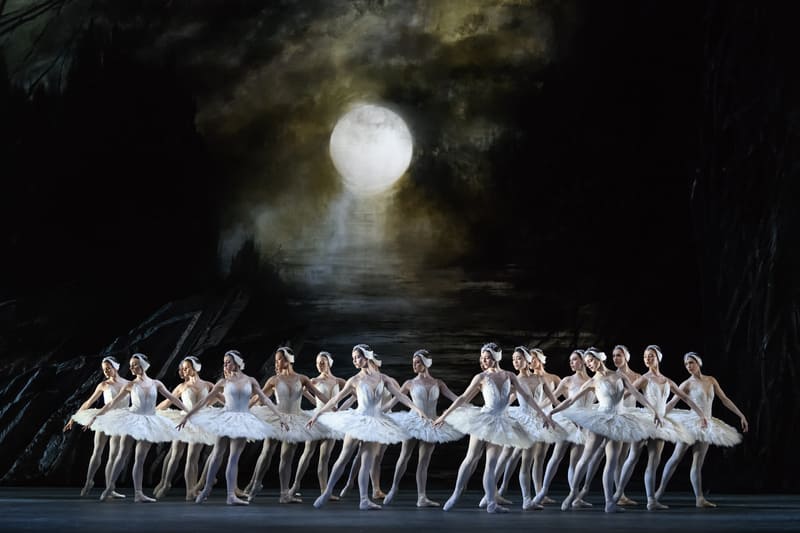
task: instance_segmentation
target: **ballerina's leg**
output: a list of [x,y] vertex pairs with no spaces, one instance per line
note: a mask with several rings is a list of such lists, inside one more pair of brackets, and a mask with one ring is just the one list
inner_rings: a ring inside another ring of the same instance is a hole
[[198,481],[199,462],[202,450],[205,445],[202,443],[189,443],[187,447],[185,467],[184,470],[184,476],[186,491],[186,500],[193,500],[196,496],[196,491],[193,489]]
[[409,439],[402,442],[400,455],[396,463],[392,484],[389,492],[384,499],[384,504],[390,504],[394,499],[399,489],[399,483],[407,469],[407,464],[414,449],[414,448],[418,441],[415,439]]
[[150,448],[152,443],[145,441],[137,441],[135,449],[134,464],[132,474],[135,495],[133,501],[143,503],[155,502],[155,499],[144,495],[143,490],[143,473],[146,456]]
[[669,508],[658,501],[655,496],[655,484],[657,473],[657,469],[660,463],[660,458],[664,445],[664,441],[660,439],[650,439],[647,444],[648,454],[648,461],[645,472],[644,479],[647,498],[647,510],[659,510]]
[[294,481],[289,491],[290,494],[294,495],[299,491],[302,479],[306,472],[317,446],[317,441],[305,441],[303,451],[298,462]]
[[227,505],[246,505],[250,503],[236,496],[237,481],[238,475],[238,463],[242,452],[246,444],[246,439],[241,438],[230,439],[228,463],[226,469]]
[[420,441],[418,447],[418,463],[416,473],[417,490],[418,492],[417,507],[438,507],[440,504],[427,498],[426,490],[427,486],[427,480],[428,470],[433,452],[436,444],[428,442]]
[[563,511],[569,510],[578,494],[581,482],[588,468],[590,460],[597,449],[603,443],[604,439],[600,436],[591,432],[587,432],[586,442],[582,453],[569,480],[570,491],[566,499],[562,502],[561,509]]
[[[101,463],[103,450],[108,440],[108,436],[102,432],[94,431],[93,444],[93,449],[88,466],[85,484],[80,494],[82,496],[87,496],[94,484],[94,477]],[[107,463],[113,462],[110,454]]]
[[547,464],[542,482],[542,488],[538,491],[533,501],[535,504],[540,505],[544,502],[559,465],[567,449],[571,444],[567,441],[558,441],[555,445],[550,458]]
[[644,447],[647,441],[639,441],[630,443],[629,451],[621,470],[614,497],[615,502],[619,502],[620,498],[624,493],[627,485],[632,475],[641,451]]
[[445,503],[443,507],[443,511],[449,511],[455,504],[458,500],[476,467],[480,455],[484,448],[485,442],[470,434],[467,453],[459,468],[456,482],[454,490],[451,496]]
[[196,503],[201,503],[205,501],[210,494],[225,452],[231,439],[221,436],[218,437],[210,455],[207,460],[206,465],[206,469],[205,482],[203,488],[198,494],[195,500]]
[[664,493],[667,485],[683,457],[689,446],[686,442],[678,442],[675,446],[673,452],[663,468],[662,475],[659,487],[655,493],[656,500],[660,500]]
[[300,503],[303,501],[294,495],[290,490],[291,474],[293,459],[297,448],[297,443],[283,441],[281,445],[279,467],[280,503]]
[[330,499],[333,488],[342,475],[352,455],[361,442],[349,435],[345,435],[340,453],[330,473],[327,484],[322,494],[314,501],[314,508],[320,508]]
[[[376,510],[381,509],[381,506],[373,502],[369,498],[369,489],[370,481],[373,475],[373,468],[381,451],[381,444],[379,443],[362,441],[360,468],[358,474],[358,480],[360,500],[359,506],[360,510]],[[378,488],[373,481],[373,491]]]
[[248,500],[252,501],[254,499],[261,487],[263,478],[269,468],[275,449],[273,441],[266,438],[263,442],[261,451],[251,478],[245,490]]
[[486,443],[486,461],[483,478],[483,485],[485,496],[487,500],[487,504],[486,508],[487,512],[491,513],[508,512],[507,508],[503,507],[497,503],[497,479],[495,475],[498,460],[502,452],[502,446],[490,443]]

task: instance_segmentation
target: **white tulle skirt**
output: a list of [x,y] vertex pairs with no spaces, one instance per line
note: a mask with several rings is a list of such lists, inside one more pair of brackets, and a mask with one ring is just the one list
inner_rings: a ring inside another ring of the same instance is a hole
[[651,438],[653,438],[675,443],[681,442],[691,444],[695,442],[695,438],[671,413],[667,416],[661,416],[664,420],[664,425],[660,426],[655,426],[654,417],[650,411],[642,408],[636,408],[648,420],[651,425]]
[[601,411],[596,406],[582,407],[573,406],[560,413],[565,417],[584,429],[614,441],[636,442],[648,439],[652,436],[654,424],[648,421],[644,415],[636,410],[624,408],[617,412],[611,411]]
[[203,409],[193,415],[189,420],[204,431],[217,437],[242,438],[249,440],[260,440],[276,438],[280,438],[281,428],[275,428],[266,424],[249,411],[229,411],[223,409]]
[[476,406],[469,405],[460,407],[450,413],[446,419],[456,430],[493,444],[528,449],[534,442],[529,433],[521,423],[507,413],[498,414],[487,412]]
[[[582,445],[585,443],[585,430],[566,417],[560,411],[551,417],[562,427],[565,432],[564,439],[565,440],[573,444]],[[566,410],[573,409],[571,407]]]
[[441,427],[434,427],[432,421],[421,418],[417,413],[410,411],[389,412],[388,416],[392,419],[411,437],[418,440],[431,443],[442,443],[455,441],[462,438],[465,435],[446,422]]
[[696,441],[709,443],[716,446],[731,447],[739,444],[742,440],[742,435],[733,427],[718,418],[712,417],[707,418],[708,423],[706,428],[702,428],[700,419],[695,412],[688,410],[675,409],[668,414],[676,420],[693,436]]
[[[198,443],[208,445],[213,445],[216,441],[216,436],[204,430],[194,422],[194,415],[185,425],[182,429],[178,430],[178,441],[195,444]],[[173,427],[177,425],[185,416],[185,412],[177,409],[165,409],[159,410],[155,413],[169,420]],[[206,409],[222,410],[219,408],[211,407]]]
[[376,442],[386,444],[394,444],[409,439],[410,435],[399,426],[395,421],[385,414],[373,415],[367,415],[353,409],[349,409],[342,411],[322,413],[317,420],[335,431],[366,442]]
[[[316,423],[309,429],[306,425],[313,415],[313,411],[301,411],[301,413],[295,414],[288,414],[284,413],[282,416],[284,421],[287,425],[288,429],[279,433],[278,439],[285,442],[292,442],[292,443],[326,439],[330,438],[331,433],[324,424]],[[259,405],[251,408],[251,410],[260,420],[273,427],[280,428],[280,419],[267,406]]]
[[[97,413],[99,413],[100,409],[94,408],[89,408],[77,412],[71,416],[71,420],[83,426],[88,425],[93,417],[97,416]],[[93,431],[98,431],[94,425],[90,429]]]
[[131,411],[127,409],[113,409],[97,417],[92,427],[95,431],[99,431],[112,436],[128,436],[138,441],[157,442],[168,442],[179,439],[178,432],[173,425],[167,418],[154,414],[144,414]]
[[543,419],[536,413],[527,408],[520,406],[513,406],[508,408],[508,412],[510,416],[518,421],[528,432],[530,436],[535,442],[554,443],[565,440],[567,436],[567,432],[550,427],[545,427]]

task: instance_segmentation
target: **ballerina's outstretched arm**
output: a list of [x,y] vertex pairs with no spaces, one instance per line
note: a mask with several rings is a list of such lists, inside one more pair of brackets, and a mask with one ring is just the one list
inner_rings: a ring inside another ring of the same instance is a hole
[[[550,414],[544,412],[544,410],[540,407],[531,394],[526,391],[524,387],[522,387],[516,375],[511,372],[507,372],[510,378],[512,384],[515,388],[515,392],[519,395],[523,397],[527,404],[534,408],[540,416],[544,417],[544,423],[545,427],[549,426],[560,430],[564,430],[552,418]],[[549,387],[546,383],[543,383],[543,388],[547,390],[549,395],[551,393]]]
[[173,394],[165,387],[161,381],[157,380],[153,380],[156,388],[158,392],[159,392],[173,404],[181,410],[186,411],[188,410],[186,406],[177,396]]
[[701,420],[701,427],[706,429],[708,422],[706,416],[696,403],[681,389],[671,380],[667,379],[671,390],[675,396],[677,396],[682,400],[689,406],[697,413]]
[[84,431],[89,429],[92,425],[97,417],[104,414],[113,408],[121,402],[123,398],[130,394],[130,391],[133,385],[133,382],[129,382],[125,387],[123,387],[117,395],[115,395],[111,402],[108,403],[96,413],[96,415],[92,417],[88,424],[84,427]]
[[402,392],[396,381],[392,378],[381,373],[381,377],[386,387],[394,396],[399,402],[406,406],[411,410],[415,411],[421,418],[428,420],[428,416],[420,409],[413,402],[407,395]]
[[332,398],[315,413],[306,425],[310,428],[315,423],[319,416],[321,414],[335,408],[342,400],[351,395],[352,395],[355,390],[355,385],[354,387],[355,380],[359,379],[359,373],[357,375],[349,379],[337,395]]
[[748,422],[745,416],[738,408],[728,397],[724,392],[716,379],[710,376],[710,378],[714,387],[715,393],[726,407],[740,418],[740,422],[743,432],[748,432],[749,428]]
[[446,397],[452,401],[454,401],[459,397],[448,388],[444,381],[440,379],[436,379],[437,384],[439,388],[440,394]]
[[207,396],[206,396],[196,404],[186,414],[176,426],[176,429],[181,430],[185,425],[191,416],[204,407],[213,401],[218,401],[218,397],[223,394],[226,379],[220,379],[213,387]]
[[[100,397],[103,393],[104,389],[104,383],[99,383],[92,394],[78,409],[78,411],[82,411],[87,409],[93,405]],[[62,431],[66,432],[67,431],[72,429],[74,422],[71,417],[70,419],[64,427]]]
[[[156,410],[162,410],[167,409],[170,404],[172,403],[169,399],[165,399],[156,406]],[[182,392],[185,385],[183,382],[174,388],[172,392],[173,395],[179,397]]]
[[[619,374],[619,376],[627,390],[633,395],[640,404],[646,407],[653,412],[656,426],[662,426],[666,423],[663,418],[638,389],[636,385],[631,383],[629,379],[623,374]],[[636,384],[640,384],[647,378],[640,377],[636,382]]]
[[480,390],[484,377],[482,373],[474,376],[469,386],[467,387],[462,395],[456,398],[451,404],[433,423],[434,427],[438,427],[442,425],[449,414],[456,409],[473,398]]

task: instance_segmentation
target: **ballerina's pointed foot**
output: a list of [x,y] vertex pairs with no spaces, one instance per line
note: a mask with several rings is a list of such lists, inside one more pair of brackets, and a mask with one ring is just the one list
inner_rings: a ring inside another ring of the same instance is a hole
[[285,495],[281,495],[279,499],[279,503],[284,504],[302,503],[302,499],[291,494],[283,494]]
[[421,496],[423,497],[419,497],[416,505],[418,508],[431,507],[440,507],[440,503],[431,500],[425,496]]
[[545,504],[552,504],[557,503],[557,501],[553,499],[546,496],[545,496],[541,499],[542,500],[536,503]]
[[561,506],[561,510],[563,511],[567,511],[571,509],[571,505],[575,497],[573,493],[569,493],[568,495],[562,503]]
[[94,486],[94,482],[92,481],[88,481],[82,489],[80,494],[81,498],[87,496],[93,487]]
[[509,509],[508,508],[498,504],[497,502],[489,502],[486,507],[487,512],[492,514],[499,513],[508,513]]
[[572,509],[579,509],[590,508],[594,505],[588,502],[587,502],[581,498],[578,498],[573,501],[571,505]]
[[456,496],[451,496],[445,503],[443,507],[441,508],[445,511],[448,511],[452,509],[452,508],[455,504],[457,500]]
[[496,494],[496,501],[498,504],[505,505],[510,505],[514,502],[498,494],[497,496]]
[[486,508],[488,501],[487,496],[486,498],[485,494],[479,502],[478,507],[481,508]]
[[624,512],[625,510],[617,504],[613,502],[606,502],[605,507],[605,512],[608,513],[617,513]]
[[378,499],[385,499],[386,495],[382,490],[378,489],[374,491],[373,490],[372,498],[377,500]]
[[345,485],[340,492],[339,495],[340,498],[344,498],[347,494],[351,487],[350,485]]
[[193,491],[189,491],[191,492],[187,492],[186,497],[185,496],[186,501],[192,501],[197,497],[197,493]]
[[112,498],[115,499],[125,499],[126,497],[126,495],[122,494],[112,490],[111,495]]
[[199,493],[195,499],[195,503],[198,504],[204,503],[208,497],[210,491],[211,490],[207,491],[204,489]]
[[696,507],[699,508],[713,508],[717,507],[717,505],[709,501],[704,498],[696,500]]
[[154,491],[154,496],[157,498],[163,498],[172,486],[168,485],[163,485],[159,487],[157,487]]
[[523,498],[522,510],[541,510],[544,508],[543,505],[536,503],[533,499],[529,498]]
[[617,505],[622,506],[634,506],[639,504],[635,501],[623,494],[617,501]]
[[650,500],[647,504],[647,510],[651,511],[664,510],[668,509],[669,507],[663,504],[662,504],[656,500]]
[[227,502],[226,500],[227,505],[249,505],[249,502],[238,497],[234,494],[229,494],[227,497]]
[[362,499],[359,505],[359,510],[379,510],[382,508],[381,505],[377,504],[368,499]]
[[339,501],[341,498],[339,496],[331,494],[329,498],[330,501]]
[[136,493],[134,498],[134,502],[139,503],[152,503],[157,501],[157,499],[147,496],[144,493],[140,492]]
[[385,495],[383,503],[385,505],[389,505],[394,499],[396,495],[396,490],[393,488]]
[[112,487],[108,487],[101,493],[100,500],[101,501],[110,501],[113,497],[114,488]]
[[318,509],[323,507],[330,497],[329,493],[326,492],[322,494],[314,501],[313,506]]

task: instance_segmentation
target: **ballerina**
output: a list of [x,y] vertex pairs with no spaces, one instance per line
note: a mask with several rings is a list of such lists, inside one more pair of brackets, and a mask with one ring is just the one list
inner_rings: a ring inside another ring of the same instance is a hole
[[[643,440],[651,434],[647,419],[641,412],[629,410],[622,407],[623,394],[626,390],[655,415],[658,425],[663,423],[663,417],[627,379],[624,375],[612,372],[603,365],[606,358],[605,353],[589,348],[584,355],[584,362],[587,368],[594,372],[594,376],[582,386],[579,392],[561,403],[552,410],[551,415],[564,411],[564,416],[586,430],[584,449],[572,475],[569,479],[570,492],[561,505],[562,511],[569,510],[579,491],[579,484],[587,469],[592,456],[605,443],[606,462],[603,472],[603,484],[605,500],[605,512],[615,512],[623,510],[616,503],[614,496],[614,473],[619,455],[620,442]],[[572,406],[578,401],[592,390],[598,401],[597,405],[586,407]]]
[[[166,495],[172,486],[172,481],[182,456],[186,453],[186,459],[184,471],[184,477],[186,489],[186,500],[190,501],[196,499],[200,456],[204,446],[215,444],[215,436],[204,431],[191,431],[187,428],[179,433],[178,439],[173,441],[163,464],[161,481],[154,490],[154,496],[159,499]],[[187,356],[179,363],[178,374],[184,380],[172,392],[175,396],[180,397],[185,406],[191,409],[194,405],[205,397],[213,387],[213,383],[201,379],[199,375],[202,365],[196,356]],[[167,409],[170,400],[164,400],[157,408],[157,413],[168,418],[172,424],[177,424],[186,412]]]
[[[409,439],[407,433],[395,422],[383,412],[382,399],[384,389],[388,389],[400,402],[419,414],[424,420],[428,417],[409,398],[402,393],[394,380],[380,372],[381,363],[367,344],[357,344],[352,351],[353,366],[359,369],[358,373],[347,381],[341,391],[316,412],[308,424],[311,428],[317,420],[334,429],[345,434],[341,452],[333,467],[325,490],[314,502],[315,508],[321,508],[331,496],[333,488],[343,473],[349,459],[359,440],[361,441],[361,460],[358,478],[360,498],[359,509],[364,510],[381,509],[380,505],[374,503],[368,498],[369,475],[381,444],[397,443]],[[347,397],[356,394],[358,404],[357,409],[327,413]]]
[[[701,369],[703,365],[702,359],[693,351],[684,355],[684,364],[691,377],[682,383],[679,388],[687,394],[702,410],[709,423],[705,429],[701,426],[699,418],[692,411],[676,410],[670,413],[681,422],[695,437],[696,441],[692,446],[692,464],[690,472],[690,479],[696,499],[696,508],[717,507],[703,496],[701,471],[709,445],[731,447],[741,442],[742,436],[732,427],[717,418],[712,417],[712,406],[715,396],[719,397],[724,405],[740,419],[741,428],[744,433],[748,432],[749,426],[747,419],[735,404],[728,398],[715,378],[702,374]],[[678,442],[671,456],[664,467],[660,485],[656,493],[657,501],[662,497],[668,483],[680,461],[689,447],[688,443]],[[677,396],[668,403],[667,412],[673,407],[678,400]]]
[[[542,462],[548,446],[564,440],[565,434],[544,428],[541,420],[534,416],[533,409],[525,403],[524,398],[518,397],[519,406],[509,407],[509,414],[520,422],[530,433],[534,443],[531,447],[525,449],[513,448],[514,452],[519,452],[521,463],[519,475],[519,481],[523,499],[522,510],[543,509],[542,505],[534,502],[531,495],[531,482],[534,477],[534,486],[537,492],[541,489],[541,468],[537,469],[536,461]],[[540,349],[529,350],[522,346],[518,346],[512,356],[513,367],[518,371],[517,378],[540,407],[544,396],[550,400],[549,408],[558,403],[552,391],[553,378],[560,379],[555,375],[544,372],[543,361],[546,357]],[[513,452],[505,469],[504,476],[515,470]],[[503,462],[502,458],[511,448],[506,447],[497,466],[499,470]],[[537,470],[539,482],[536,483]],[[537,360],[538,364],[532,362]],[[537,368],[539,373],[535,373]]]
[[[209,495],[226,450],[228,449],[228,463],[226,469],[227,505],[245,505],[249,503],[236,495],[238,471],[238,462],[247,440],[260,440],[279,437],[279,430],[263,422],[249,410],[250,395],[256,394],[265,405],[275,413],[283,430],[287,427],[281,415],[269,399],[261,390],[256,380],[242,372],[246,364],[237,350],[230,350],[225,353],[223,360],[224,377],[216,383],[208,395],[197,403],[178,423],[177,428],[182,430],[189,422],[190,418],[195,417],[194,424],[209,433],[216,435],[216,440],[208,462],[208,469],[203,488],[194,501],[201,504]],[[204,410],[202,409],[220,394],[224,395],[225,403],[223,410]]]
[[[566,435],[564,439],[556,443],[546,467],[541,486],[533,500],[533,504],[556,503],[547,496],[550,486],[560,464],[567,450],[570,450],[568,470],[568,479],[572,478],[578,461],[583,453],[585,439],[584,432],[571,421],[565,418],[563,414],[559,413],[553,418],[560,423],[565,420],[562,424],[566,431]],[[556,398],[563,396],[567,399],[578,394],[584,384],[590,380],[583,360],[584,350],[576,349],[570,355],[568,361],[573,374],[562,379],[553,393]],[[594,403],[595,399],[594,393],[590,391],[584,395],[576,402],[578,407],[587,407]],[[576,508],[586,506],[581,498],[576,498],[572,503]]]
[[439,396],[442,395],[454,402],[458,398],[442,380],[434,378],[429,371],[433,361],[427,349],[416,350],[412,357],[412,368],[417,376],[403,383],[399,390],[404,394],[409,393],[414,403],[428,416],[430,420],[424,420],[411,411],[390,413],[390,416],[404,428],[411,438],[403,441],[400,455],[396,464],[392,486],[384,500],[384,504],[390,504],[397,495],[400,481],[406,470],[408,462],[415,446],[418,444],[418,461],[416,473],[417,490],[418,494],[416,507],[438,507],[440,504],[428,498],[426,492],[428,467],[436,444],[458,440],[464,435],[447,424],[435,429],[429,422],[436,417],[436,408]]
[[[304,445],[304,449],[297,466],[294,482],[288,493],[294,495],[298,494],[300,484],[318,444],[319,450],[317,474],[321,494],[327,488],[330,459],[336,440],[341,440],[344,436],[329,430],[323,439],[315,440],[307,440]],[[311,379],[311,383],[324,397],[331,398],[337,395],[345,383],[344,379],[334,376],[331,370],[333,363],[333,359],[330,353],[322,350],[316,357],[316,365],[320,375]],[[321,399],[312,397],[315,404],[315,411],[319,410],[325,403]],[[337,500],[338,496],[332,495],[331,499]]]
[[[655,493],[655,482],[658,468],[665,441],[692,444],[695,439],[682,425],[666,415],[667,398],[671,392],[689,405],[698,414],[702,428],[707,427],[707,420],[702,410],[671,380],[660,373],[659,366],[663,356],[658,345],[649,345],[644,352],[643,358],[648,371],[632,384],[635,389],[641,390],[662,418],[662,427],[652,428],[647,443],[648,460],[644,476],[648,510],[661,510],[669,508],[660,503]],[[620,480],[614,496],[615,502],[619,500],[631,476],[636,460],[629,457],[621,469]]]
[[[440,427],[448,417],[452,426],[470,436],[467,454],[459,468],[456,484],[453,493],[442,509],[448,511],[455,505],[465,487],[481,453],[485,448],[486,456],[483,480],[487,513],[508,512],[507,508],[498,505],[496,496],[497,490],[495,470],[503,446],[528,448],[534,443],[528,431],[514,418],[508,415],[507,409],[511,393],[515,392],[545,419],[544,426],[559,427],[538,405],[514,373],[499,369],[498,364],[502,357],[502,350],[494,343],[488,343],[481,348],[480,361],[482,372],[474,376],[469,386],[433,424]],[[483,408],[472,406],[460,407],[470,401],[479,392],[484,396]]]
[[[95,389],[91,396],[83,403],[63,428],[65,432],[71,430],[75,421],[81,425],[87,425],[100,409],[90,408],[102,395],[104,404],[108,404],[130,381],[121,377],[118,372],[120,364],[114,357],[108,356],[102,359],[101,364],[102,371],[105,378]],[[82,497],[88,495],[94,485],[94,477],[101,463],[103,450],[108,442],[109,451],[105,469],[105,479],[107,484],[110,479],[114,461],[117,455],[123,450],[122,441],[125,437],[118,435],[110,436],[100,431],[95,430],[93,451],[88,465],[86,481],[80,493]],[[116,498],[126,498],[123,494],[112,490],[111,497]],[[119,403],[116,408],[124,409],[130,406]]]
[[[154,442],[168,442],[177,439],[177,433],[169,421],[155,413],[156,398],[159,393],[181,409],[186,410],[185,406],[179,398],[175,396],[158,380],[149,378],[146,373],[150,363],[144,354],[136,353],[130,358],[129,367],[135,379],[126,384],[115,397],[91,418],[86,428],[92,427],[107,434],[130,437],[122,441],[122,450],[115,458],[110,477],[100,499],[104,501],[110,499],[115,488],[116,481],[123,467],[131,441],[135,441],[134,462],[132,476],[135,494],[134,501],[138,503],[156,502],[156,499],[146,496],[142,488],[144,464],[148,451]],[[131,405],[128,409],[115,408],[130,395]]]
[[[289,429],[280,435],[281,446],[279,468],[280,497],[279,502],[283,504],[303,502],[290,489],[292,463],[298,442],[315,441],[327,436],[326,428],[318,426],[311,428],[305,427],[312,416],[308,412],[301,410],[301,402],[304,394],[310,394],[317,401],[326,402],[330,399],[318,390],[307,376],[295,372],[293,368],[295,356],[289,347],[279,347],[275,353],[275,369],[276,375],[269,378],[261,391],[267,396],[274,394],[278,411],[283,413],[283,420],[289,425]],[[248,500],[252,501],[261,487],[262,480],[268,468],[272,453],[272,440],[268,439],[263,442],[261,453],[251,479],[245,491],[248,495]],[[251,409],[255,415],[268,424],[275,424],[275,414],[261,406],[256,406]]]

